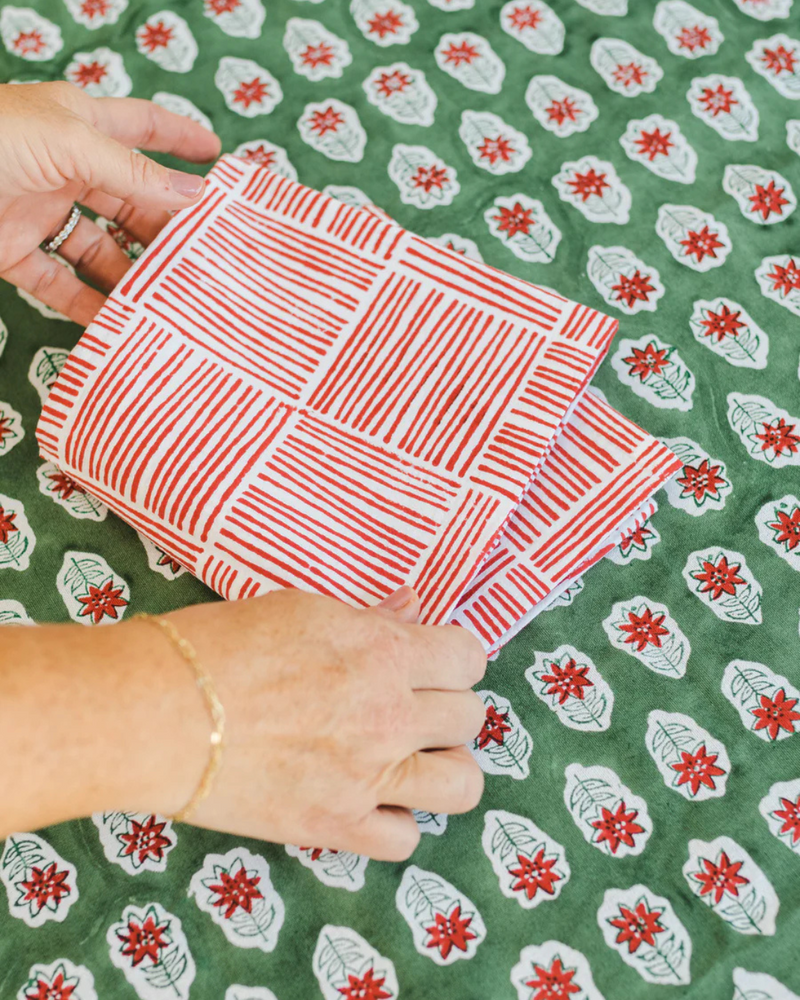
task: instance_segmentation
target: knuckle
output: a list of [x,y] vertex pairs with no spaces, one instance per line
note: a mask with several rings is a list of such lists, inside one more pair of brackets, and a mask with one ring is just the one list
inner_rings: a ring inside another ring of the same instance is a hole
[[101,257],[104,246],[103,234],[99,233],[96,237],[92,237],[87,245],[82,250],[75,262],[75,266],[78,271],[90,269],[95,262]]
[[469,760],[465,765],[462,778],[463,784],[463,792],[462,799],[463,811],[469,811],[475,808],[480,802],[484,788],[484,775],[478,764],[473,760]]
[[484,724],[486,716],[486,707],[480,696],[474,692],[469,692],[468,711],[469,715],[468,720],[469,725],[470,739],[474,739],[480,732]]

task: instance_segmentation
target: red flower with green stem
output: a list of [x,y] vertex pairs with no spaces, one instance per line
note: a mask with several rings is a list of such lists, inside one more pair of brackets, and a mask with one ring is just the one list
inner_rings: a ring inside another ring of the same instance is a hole
[[62,898],[70,894],[72,888],[66,881],[69,875],[68,870],[58,871],[55,861],[45,869],[33,866],[30,871],[30,877],[19,884],[24,891],[23,902],[32,902],[37,913],[53,902],[51,909],[57,908]]
[[744,322],[739,320],[742,310],[733,311],[723,303],[717,313],[707,309],[706,316],[700,323],[706,328],[702,334],[707,337],[716,337],[719,344],[727,337],[736,338],[740,329],[747,326]]
[[100,588],[92,584],[88,584],[88,594],[76,598],[84,606],[79,613],[79,617],[87,617],[91,616],[95,625],[99,624],[105,616],[115,620],[119,619],[117,608],[125,608],[129,602],[121,596],[123,590],[123,586],[115,587],[113,578],[109,578]]
[[116,932],[118,939],[123,942],[122,955],[131,958],[133,967],[138,966],[147,957],[155,965],[160,961],[160,953],[170,942],[165,936],[168,930],[169,924],[158,925],[153,915],[149,915],[142,924],[137,924],[133,919],[129,920],[127,927],[127,934],[121,931]]
[[699,99],[699,103],[704,104],[704,110],[709,113],[711,117],[716,117],[721,113],[730,113],[733,106],[740,103],[733,96],[733,90],[727,90],[721,83],[715,88],[705,87]]
[[395,35],[403,26],[403,22],[402,17],[392,10],[389,10],[384,13],[377,13],[368,23],[368,32],[378,36],[381,40],[388,35]]
[[800,445],[800,437],[794,433],[795,425],[786,423],[785,418],[779,418],[777,425],[771,425],[762,421],[763,431],[755,435],[756,439],[762,442],[761,451],[774,450],[776,456],[782,455],[785,450],[794,455]]
[[212,903],[216,907],[220,907],[220,911],[225,919],[230,919],[238,909],[248,913],[252,913],[252,905],[254,900],[261,899],[263,895],[258,886],[261,880],[260,876],[249,876],[245,868],[241,867],[233,877],[226,870],[220,873],[220,883],[209,887],[210,891],[214,893],[219,897]]
[[449,915],[436,912],[435,923],[431,926],[426,928],[427,933],[431,935],[431,939],[425,944],[429,948],[438,947],[442,959],[446,959],[454,947],[463,952],[467,952],[467,941],[476,939],[476,935],[468,929],[473,917],[461,917],[461,905],[456,903]]
[[70,1000],[78,983],[74,979],[71,984],[65,982],[64,973],[59,971],[49,983],[42,976],[37,977],[37,981],[33,986],[26,989],[25,1000]]
[[14,523],[16,516],[15,512],[6,511],[3,507],[0,506],[0,543],[7,544],[12,533],[19,531],[19,528]]
[[781,797],[781,803],[782,809],[774,811],[774,816],[783,821],[780,831],[781,834],[786,833],[791,833],[792,844],[797,844],[800,840],[800,796],[799,794],[796,801]]
[[709,594],[712,601],[718,600],[723,593],[733,596],[736,594],[736,587],[747,582],[737,574],[742,564],[729,564],[725,555],[721,555],[716,564],[707,560],[702,560],[702,570],[698,570],[692,573],[692,578],[703,584],[699,592],[705,594]]
[[534,898],[538,890],[550,895],[554,895],[556,882],[561,880],[562,876],[552,870],[558,858],[546,859],[542,847],[533,859],[521,854],[517,854],[517,867],[508,869],[510,875],[514,876],[517,880],[512,886],[512,890],[524,892],[529,900]]
[[714,894],[714,903],[718,904],[726,893],[733,897],[738,897],[739,891],[738,886],[749,884],[749,879],[738,874],[743,865],[743,861],[731,862],[726,852],[722,851],[718,863],[704,858],[699,859],[706,870],[691,873],[691,877],[701,883],[700,896]]
[[572,189],[572,193],[581,197],[582,202],[586,202],[592,195],[602,197],[604,190],[611,187],[610,183],[606,180],[606,173],[597,173],[593,167],[583,173],[575,172],[574,177],[567,179],[567,183]]
[[776,511],[777,521],[767,525],[775,531],[774,541],[778,544],[784,544],[787,551],[794,551],[800,544],[800,507],[795,507],[791,514],[781,511]]
[[125,846],[122,856],[131,856],[136,855],[137,861],[141,866],[151,855],[155,861],[161,861],[164,856],[164,848],[171,846],[172,841],[162,834],[167,822],[156,822],[156,815],[151,815],[142,823],[131,819],[131,832],[119,834],[119,839]]
[[720,486],[727,485],[727,481],[719,475],[721,465],[711,465],[709,459],[704,459],[698,466],[683,465],[682,474],[676,481],[682,488],[681,498],[687,498],[692,495],[696,502],[701,503],[707,495],[716,498],[720,497]]
[[392,996],[391,992],[384,991],[385,977],[375,979],[374,969],[370,968],[361,977],[348,973],[348,985],[338,988],[338,992],[343,996],[344,1000],[389,1000]]
[[656,156],[662,155],[668,156],[668,150],[675,145],[670,138],[671,132],[661,133],[658,127],[649,132],[642,130],[640,136],[634,140],[635,144],[639,147],[638,152],[652,162]]
[[555,662],[549,664],[551,673],[543,675],[541,680],[550,685],[545,693],[549,695],[557,695],[559,699],[559,704],[563,705],[570,696],[582,700],[587,689],[595,685],[587,676],[589,669],[588,665],[578,667],[575,660],[571,658],[563,667]]
[[655,344],[650,343],[643,350],[636,347],[632,348],[633,354],[622,360],[630,366],[630,376],[638,376],[643,381],[652,374],[661,375],[664,368],[673,363],[668,358],[668,349],[656,349]]
[[711,232],[706,224],[699,232],[688,230],[686,238],[679,241],[680,245],[685,247],[684,256],[690,257],[694,255],[699,263],[706,257],[717,258],[716,249],[724,247],[724,242],[718,239],[719,233]]
[[653,614],[650,608],[646,607],[640,616],[632,611],[628,611],[628,621],[618,626],[620,631],[628,633],[624,643],[636,645],[636,651],[641,652],[649,645],[661,648],[661,636],[669,634],[669,629],[663,626],[666,617],[664,613]]
[[601,806],[602,817],[590,824],[598,831],[595,843],[600,844],[607,842],[611,853],[615,855],[621,843],[631,848],[635,846],[635,834],[646,832],[643,827],[634,821],[638,815],[638,810],[634,809],[627,810],[624,800],[621,800],[615,812]]
[[484,725],[475,741],[479,749],[484,749],[492,742],[498,745],[503,745],[506,733],[512,731],[512,726],[508,723],[509,712],[499,713],[494,705],[488,704]]
[[578,985],[572,982],[577,970],[563,967],[561,959],[556,956],[549,969],[534,964],[535,979],[526,982],[525,985],[535,991],[529,1000],[567,1000],[573,994],[580,993],[581,989]]
[[655,287],[650,282],[650,275],[642,275],[638,267],[632,276],[628,276],[623,273],[619,275],[617,284],[611,286],[611,290],[617,292],[615,301],[621,301],[631,309],[637,301],[648,302],[650,293],[655,291]]
[[620,904],[618,917],[610,921],[611,925],[618,928],[619,932],[616,938],[616,943],[621,944],[627,943],[629,954],[635,953],[643,942],[655,948],[657,935],[667,930],[658,922],[663,911],[654,909],[649,911],[645,902],[641,901],[636,906],[634,911]]
[[772,290],[779,291],[785,296],[789,295],[793,290],[800,290],[800,268],[796,264],[794,258],[790,258],[789,262],[785,267],[778,264],[773,264],[774,270],[767,277],[774,282]]
[[512,208],[499,207],[500,214],[493,217],[493,221],[498,222],[498,230],[505,233],[510,240],[520,232],[527,235],[530,229],[535,223],[531,209],[525,209],[520,202],[516,202]]
[[782,730],[792,734],[796,731],[794,723],[800,720],[800,712],[794,710],[799,699],[787,699],[784,689],[779,688],[772,699],[762,693],[760,697],[760,707],[751,710],[751,714],[757,719],[754,731],[766,729],[770,740],[776,740],[780,731]]
[[718,754],[707,754],[705,742],[693,753],[681,751],[682,760],[670,766],[679,774],[677,783],[678,787],[689,783],[691,795],[696,797],[702,785],[714,790],[717,786],[713,778],[726,774],[725,770],[716,765]]
[[584,113],[569,97],[565,97],[560,101],[554,99],[546,110],[548,115],[548,121],[554,121],[560,127],[566,120],[573,121],[577,120],[577,116]]
[[785,187],[777,188],[773,179],[766,186],[755,184],[755,193],[748,198],[752,205],[750,213],[760,213],[763,221],[767,220],[770,215],[775,214],[779,216],[783,216],[783,206],[789,204],[789,200],[783,197]]

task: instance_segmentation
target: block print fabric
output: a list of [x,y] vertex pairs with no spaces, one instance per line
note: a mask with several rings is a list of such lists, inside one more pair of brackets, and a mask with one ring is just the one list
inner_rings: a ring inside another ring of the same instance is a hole
[[[367,211],[460,256],[464,269],[478,261],[618,319],[621,327],[569,422],[609,454],[608,469],[583,462],[601,482],[577,478],[559,448],[560,426],[495,554],[497,577],[478,576],[455,614],[500,648],[480,686],[486,722],[471,749],[487,777],[484,800],[466,816],[416,814],[422,841],[407,864],[382,864],[322,845],[276,845],[180,825],[150,814],[110,812],[38,831],[18,831],[0,847],[0,996],[18,1000],[557,1000],[796,1000],[800,995],[800,617],[800,450],[798,176],[800,142],[800,29],[795,0],[184,0],[17,0],[0,11],[0,79],[73,81],[91,93],[148,97],[217,129],[226,151]],[[62,621],[103,628],[140,611],[162,613],[216,596],[174,556],[112,513],[67,472],[40,458],[35,429],[44,401],[82,331],[3,285],[0,289],[0,643],[5,622]],[[589,505],[614,484],[651,438],[602,436],[606,404],[678,455],[679,473],[593,550],[559,505]],[[540,613],[512,636],[505,630],[524,603]],[[134,258],[141,250],[115,224],[103,222]],[[298,384],[303,368],[285,368],[283,390]],[[138,734],[130,734],[130,767],[137,767]]]

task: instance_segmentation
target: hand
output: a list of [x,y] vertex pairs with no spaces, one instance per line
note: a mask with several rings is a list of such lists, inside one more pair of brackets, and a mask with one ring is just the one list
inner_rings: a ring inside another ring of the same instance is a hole
[[[194,644],[200,661],[212,676],[227,716],[227,743],[221,768],[210,794],[190,821],[203,826],[277,842],[349,850],[383,860],[407,859],[420,840],[410,809],[458,814],[476,807],[483,789],[483,774],[464,745],[480,732],[485,712],[481,699],[469,688],[483,677],[487,656],[473,635],[455,626],[433,627],[413,624],[419,609],[414,592],[405,587],[394,596],[395,603],[409,601],[403,609],[354,609],[329,598],[288,590],[241,602],[190,607],[170,616],[177,629]],[[196,773],[181,778],[161,811],[178,810],[191,795],[207,758],[209,720],[201,713],[202,701],[186,676],[179,678],[189,696],[190,731],[175,723],[174,737],[192,761]],[[136,623],[137,629],[155,632],[147,623]],[[173,666],[188,673],[185,663]]]
[[[193,162],[207,162],[220,154],[220,139],[199,125],[147,101],[134,99],[92,98],[69,83],[0,86],[0,276],[82,325],[87,325],[102,305],[105,298],[40,249],[39,244],[57,234],[67,219],[74,202],[118,223],[146,246],[170,218],[169,212],[192,204],[202,195],[203,178],[165,168],[131,148],[135,147],[172,154]],[[109,292],[131,264],[114,239],[87,218],[82,218],[57,253],[77,268],[78,273]]]

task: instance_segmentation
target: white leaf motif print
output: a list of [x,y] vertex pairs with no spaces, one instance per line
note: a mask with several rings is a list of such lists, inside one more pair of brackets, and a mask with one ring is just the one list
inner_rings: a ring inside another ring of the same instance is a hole
[[800,996],[790,990],[782,983],[769,974],[761,972],[750,972],[740,967],[733,969],[734,1000],[800,1000]]
[[782,843],[800,857],[800,779],[774,783],[759,804],[759,811],[766,822],[772,834]]
[[65,71],[65,78],[74,85],[79,87],[92,97],[124,97],[131,93],[132,87],[131,79],[125,70],[121,55],[104,46],[89,52],[76,53]]
[[622,225],[628,222],[630,217],[631,192],[618,176],[613,164],[590,155],[575,161],[564,161],[558,174],[551,179],[562,200],[572,205],[591,222],[606,222]]
[[340,1000],[349,993],[366,997],[383,995],[388,1000],[393,1000],[400,994],[394,964],[382,955],[352,928],[327,924],[321,928],[316,944],[312,961],[312,967],[325,1000]]
[[360,162],[363,158],[367,135],[354,108],[336,99],[332,98],[324,102],[307,104],[297,126],[303,141],[319,152],[333,160],[351,162]]
[[396,907],[412,931],[414,946],[420,955],[430,958],[439,966],[449,965],[460,959],[472,959],[486,935],[485,925],[474,903],[462,892],[449,882],[434,872],[422,869],[413,864],[406,867],[396,893]]
[[271,113],[284,96],[279,83],[271,73],[252,60],[233,57],[223,57],[220,61],[214,77],[214,84],[222,94],[228,109],[246,118],[250,118]]
[[574,762],[566,767],[565,775],[564,801],[570,815],[586,841],[606,855],[618,858],[640,854],[645,848],[653,829],[646,802],[623,784],[616,773],[609,768],[597,765],[586,767]]
[[456,170],[445,163],[430,149],[424,146],[411,146],[399,143],[393,147],[388,170],[389,175],[399,189],[401,201],[421,209],[432,209],[436,207],[450,205],[460,190]]
[[120,920],[109,927],[106,934],[111,962],[120,970],[141,1000],[151,1000],[160,995],[169,995],[172,1000],[188,1000],[191,987],[196,975],[196,967],[179,917],[165,910],[159,902],[149,902],[140,907],[129,905],[123,910]]
[[769,501],[760,508],[755,517],[755,521],[760,540],[768,546],[794,569],[800,573],[800,500],[794,495],[788,494],[781,498]]
[[659,408],[687,411],[692,408],[695,379],[675,347],[662,341],[654,335],[646,335],[635,341],[625,337],[621,340],[610,362],[621,381],[637,395]]
[[22,8],[4,3],[0,9],[0,36],[6,49],[10,54],[28,61],[39,62],[50,60],[64,47],[60,28],[51,21],[43,17],[30,8]]
[[570,870],[563,846],[554,841],[528,818],[502,810],[489,810],[485,813],[482,846],[498,878],[501,892],[509,899],[515,899],[523,909],[532,909],[544,902],[556,899],[570,878]]
[[502,88],[506,70],[504,64],[485,38],[470,32],[464,32],[457,34],[449,33],[442,36],[434,51],[434,55],[439,68],[470,89],[490,94],[498,94]]
[[776,468],[792,465],[800,465],[800,418],[793,416],[764,396],[736,393],[730,393],[727,398],[728,406],[727,416],[729,424],[739,437],[751,458],[761,461]]
[[432,125],[438,100],[436,94],[427,82],[424,72],[411,68],[406,62],[397,62],[390,65],[375,67],[364,82],[363,87],[368,100],[386,115],[401,123],[420,125],[426,127]]
[[593,245],[589,248],[586,272],[593,285],[607,304],[619,309],[625,314],[632,315],[642,311],[652,312],[656,310],[658,301],[663,296],[665,289],[657,269],[647,264],[626,247]]
[[190,73],[198,54],[198,47],[188,24],[183,18],[169,10],[165,9],[151,15],[147,19],[136,31],[135,35],[137,48],[140,53],[166,71],[181,73]]
[[398,0],[350,0],[350,12],[358,28],[368,40],[381,47],[385,47],[398,44],[407,44],[420,25],[412,7]]
[[352,58],[347,41],[329,31],[319,21],[294,17],[287,20],[283,41],[283,46],[291,61],[295,72],[315,82],[320,80],[341,77],[345,68],[351,64]]
[[733,488],[729,479],[725,463],[721,460],[713,457],[694,441],[687,437],[663,438],[663,442],[684,463],[680,473],[665,485],[664,490],[671,505],[693,516],[700,516],[711,510],[721,510]]
[[762,168],[756,165],[738,164],[730,164],[725,167],[722,185],[724,190],[735,199],[743,216],[750,221],[765,225],[770,225],[783,221],[795,210],[797,203],[794,193],[788,181],[776,171]]
[[783,676],[775,673],[765,665],[754,661],[734,660],[726,666],[721,683],[722,693],[737,711],[745,728],[767,743],[772,743],[789,738],[800,731],[800,692]]
[[593,43],[590,55],[591,65],[612,91],[627,97],[634,97],[644,93],[652,92],[663,75],[663,71],[656,60],[644,54],[624,40],[615,38],[601,37]]
[[26,516],[24,504],[20,501],[0,493],[0,572],[8,569],[21,572],[27,570],[36,544],[36,537]]
[[666,677],[679,678],[684,676],[691,649],[689,641],[669,612],[667,606],[642,596],[636,596],[626,601],[615,603],[610,614],[603,622],[603,627],[611,643],[618,649],[634,657],[649,669]]
[[676,261],[698,272],[704,272],[723,265],[732,247],[726,226],[708,213],[689,205],[663,204],[659,209],[655,229]]
[[500,10],[500,24],[504,31],[519,41],[528,49],[536,54],[557,55],[563,50],[565,29],[563,23],[550,6],[540,0],[531,0],[523,5],[516,0],[511,0]]
[[686,96],[693,114],[716,131],[726,140],[754,142],[758,139],[759,113],[741,79],[717,74],[693,79]]
[[773,86],[781,96],[794,100],[800,100],[800,41],[790,37],[784,33],[779,33],[768,38],[755,41],[751,49],[744,55],[753,69]]
[[780,19],[788,17],[793,4],[793,0],[732,0],[741,11],[749,16],[761,21],[768,21],[774,19]]
[[146,872],[160,873],[166,870],[169,854],[176,847],[177,837],[172,823],[169,819],[152,814],[118,811],[93,813],[91,818],[98,831],[101,844],[107,861],[120,867],[128,874],[133,876]]
[[263,3],[259,0],[204,0],[204,14],[208,17],[226,34],[235,38],[245,38],[254,39],[260,37],[266,13]]
[[724,38],[716,19],[702,12],[684,0],[661,0],[657,5],[653,20],[654,27],[663,37],[669,49],[673,54],[690,59],[695,59],[716,53]]
[[44,462],[36,471],[40,492],[68,511],[73,518],[103,522],[107,517],[108,509],[103,503],[89,493],[69,475],[62,472],[50,462]]
[[762,620],[762,588],[749,569],[742,553],[720,548],[710,548],[691,552],[683,570],[683,575],[689,589],[723,621],[754,625],[760,624]]
[[21,415],[7,403],[0,401],[0,457],[6,454],[24,439],[25,434]]
[[486,707],[485,721],[480,733],[470,746],[471,752],[486,773],[498,775],[506,775],[519,780],[527,779],[529,772],[529,761],[533,746],[532,737],[522,724],[508,700],[493,692],[484,690],[478,692]]
[[311,870],[317,879],[325,885],[335,888],[343,888],[351,892],[359,891],[365,885],[365,874],[369,859],[365,856],[346,851],[341,851],[324,848],[304,847],[285,845],[287,854],[298,859],[303,866]]
[[16,1000],[28,1000],[39,997],[56,1000],[98,1000],[93,974],[85,966],[73,964],[69,959],[61,958],[48,964],[36,963],[29,969],[27,981],[22,985],[16,995]]
[[56,584],[72,620],[86,626],[108,625],[119,621],[123,618],[130,601],[130,590],[126,581],[115,573],[104,558],[94,553],[70,550],[65,553],[63,562],[56,579]]
[[531,78],[525,93],[525,102],[540,125],[561,139],[577,132],[585,131],[598,116],[598,109],[590,94],[551,75],[538,75]]
[[613,692],[591,659],[572,646],[567,644],[557,647],[552,653],[536,652],[534,662],[525,672],[526,679],[539,699],[569,728],[581,731],[598,732],[607,730],[610,726],[614,700]]
[[550,940],[538,945],[530,945],[522,949],[518,963],[511,969],[511,981],[517,992],[518,1000],[531,1000],[531,989],[547,990],[551,984],[563,980],[566,970],[570,985],[580,992],[574,994],[581,1000],[606,1000],[595,986],[588,961],[582,953],[559,941]]
[[50,921],[61,924],[67,917],[70,909],[79,897],[76,867],[66,860],[46,841],[36,833],[13,833],[7,836],[0,859],[0,878],[6,890],[9,913],[12,918],[20,919],[30,928],[38,928]]
[[499,239],[519,258],[531,262],[547,263],[553,260],[562,235],[550,218],[541,202],[520,193],[509,197],[499,197],[494,200],[493,206],[484,212],[484,218],[492,235]]
[[475,165],[496,176],[521,170],[531,157],[531,149],[525,136],[504,121],[498,116],[489,112],[479,112],[466,110],[462,113],[459,135],[466,147]]
[[648,725],[645,741],[647,749],[654,761],[666,785],[691,802],[724,796],[731,765],[725,746],[687,715],[654,710],[648,714]]
[[769,337],[756,323],[740,303],[725,297],[719,297],[710,301],[701,299],[694,302],[690,326],[696,341],[734,366],[761,369],[766,368],[769,345]]
[[645,119],[629,121],[625,132],[620,138],[620,143],[630,159],[639,163],[661,178],[684,184],[694,184],[697,162],[697,154],[684,137],[677,123],[658,114],[651,114]]
[[77,23],[91,30],[95,30],[106,25],[116,24],[120,15],[128,8],[128,0],[104,0],[100,3],[83,0],[64,0],[69,13]]

